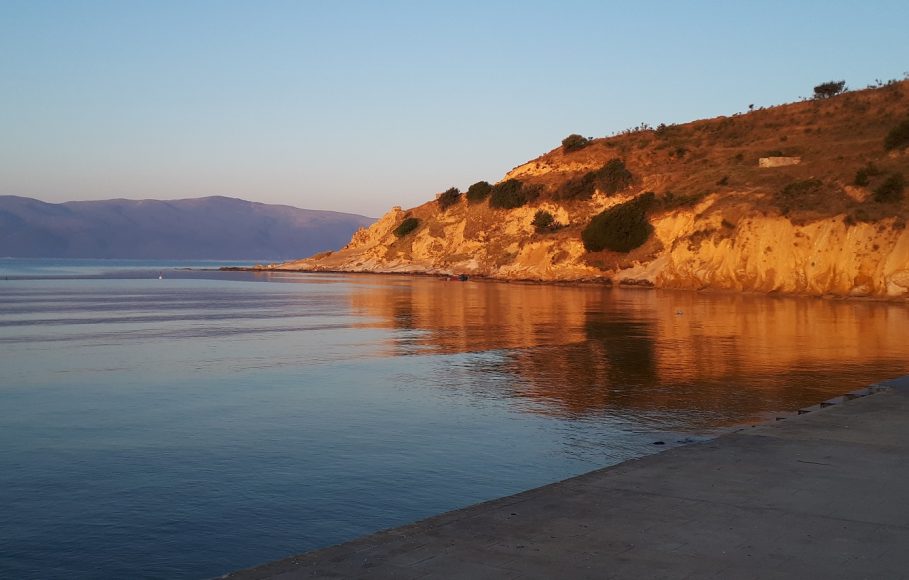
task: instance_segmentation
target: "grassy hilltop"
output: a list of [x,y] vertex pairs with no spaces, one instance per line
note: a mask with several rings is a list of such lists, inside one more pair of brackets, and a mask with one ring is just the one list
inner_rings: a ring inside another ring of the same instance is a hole
[[462,191],[452,188],[423,205],[405,211],[397,207],[368,229],[361,230],[343,250],[270,267],[281,269],[466,273],[509,279],[566,280],[590,279],[656,286],[901,297],[909,293],[909,237],[905,227],[908,210],[906,183],[909,172],[909,81],[895,82],[844,93],[840,82],[818,85],[815,99],[678,125],[640,126],[603,139],[571,135],[558,147],[509,171],[496,185],[479,182]]

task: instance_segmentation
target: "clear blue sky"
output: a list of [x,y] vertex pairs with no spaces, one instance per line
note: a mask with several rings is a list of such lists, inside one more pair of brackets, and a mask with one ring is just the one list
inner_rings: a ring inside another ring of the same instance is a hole
[[379,215],[393,205],[415,206],[452,185],[464,188],[478,179],[496,181],[509,169],[554,147],[570,132],[598,137],[640,123],[679,122],[745,110],[748,104],[771,105],[807,96],[816,83],[841,78],[856,89],[877,79],[901,78],[909,68],[909,1],[700,2],[334,1],[0,0],[0,194],[26,195],[53,202],[77,199],[194,197],[219,194],[266,202]]

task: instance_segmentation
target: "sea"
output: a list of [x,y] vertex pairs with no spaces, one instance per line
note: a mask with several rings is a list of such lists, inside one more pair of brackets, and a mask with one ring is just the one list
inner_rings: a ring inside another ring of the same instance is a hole
[[909,373],[909,311],[905,304],[795,297],[511,283],[423,276],[219,271],[217,266],[246,263],[0,259],[0,578],[30,579],[135,578],[206,578],[335,543],[753,425],[872,383]]

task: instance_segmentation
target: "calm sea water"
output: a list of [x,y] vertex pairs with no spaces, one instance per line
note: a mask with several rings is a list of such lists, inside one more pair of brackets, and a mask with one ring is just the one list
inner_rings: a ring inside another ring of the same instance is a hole
[[398,276],[222,273],[178,269],[167,263],[0,260],[0,578],[206,578],[554,481],[807,405],[876,381],[909,373],[909,313],[904,305],[807,299],[525,285]]

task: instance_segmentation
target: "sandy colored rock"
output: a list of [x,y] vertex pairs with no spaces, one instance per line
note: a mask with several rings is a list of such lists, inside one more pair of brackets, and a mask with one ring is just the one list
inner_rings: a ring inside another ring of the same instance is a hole
[[[443,210],[435,200],[407,210],[395,207],[374,224],[355,233],[349,244],[338,251],[264,267],[276,270],[291,270],[465,274],[512,280],[561,281],[595,281],[667,288],[706,289],[901,299],[909,298],[909,205],[906,200],[879,202],[872,193],[889,177],[905,170],[904,156],[888,154],[883,147],[884,137],[909,104],[909,81],[878,89],[850,93],[819,102],[794,103],[738,116],[697,121],[685,125],[629,131],[613,137],[593,140],[581,150],[567,153],[560,147],[509,171],[502,179],[518,179],[540,193],[528,204],[513,210],[492,209],[487,201],[469,203],[465,198]],[[580,234],[596,214],[647,192],[654,192],[656,200],[647,214],[652,232],[645,244],[629,252],[587,252]],[[620,159],[634,176],[631,185],[610,196],[598,188],[589,198],[565,193],[566,184]],[[553,231],[537,232],[531,222],[540,209],[550,212],[561,227]],[[419,228],[401,239],[393,231],[407,217],[419,219]],[[853,186],[858,169],[876,167],[866,187]],[[781,147],[802,155],[768,156],[763,152]]]

